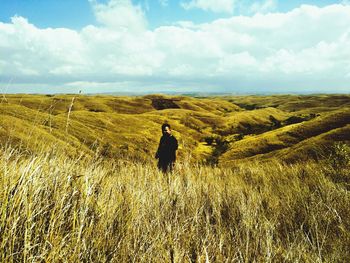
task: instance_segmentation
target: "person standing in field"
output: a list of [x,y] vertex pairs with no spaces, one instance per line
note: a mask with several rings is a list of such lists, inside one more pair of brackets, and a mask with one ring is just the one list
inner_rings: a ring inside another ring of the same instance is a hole
[[159,143],[158,149],[156,153],[155,158],[158,159],[158,168],[164,173],[172,171],[175,163],[176,157],[176,151],[178,148],[178,142],[177,140],[172,134],[171,128],[169,124],[163,124],[162,127],[162,136]]

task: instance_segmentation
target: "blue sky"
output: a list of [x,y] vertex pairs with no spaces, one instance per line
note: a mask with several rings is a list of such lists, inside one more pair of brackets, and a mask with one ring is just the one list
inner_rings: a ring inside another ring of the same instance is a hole
[[350,1],[332,1],[328,0],[310,1],[300,1],[262,0],[258,1],[226,0],[89,0],[0,0],[0,87],[2,92],[45,92],[49,93],[62,92],[111,92],[118,91],[149,92],[168,91],[189,92],[193,91],[247,93],[334,92],[349,93],[350,87]]

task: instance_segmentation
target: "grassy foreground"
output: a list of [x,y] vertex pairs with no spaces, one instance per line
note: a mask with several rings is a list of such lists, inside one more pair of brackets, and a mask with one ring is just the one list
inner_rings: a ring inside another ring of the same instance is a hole
[[71,159],[58,153],[27,156],[9,147],[1,149],[0,172],[0,262],[244,262],[346,262],[350,257],[350,239],[349,150],[346,146],[338,148],[338,155],[321,163],[310,162],[301,164],[287,165],[274,161],[264,164],[252,163],[247,166],[238,166],[229,169],[190,165],[184,162],[178,164],[176,171],[166,176],[158,172],[153,164],[122,160],[108,161],[97,158],[88,160],[83,158]]

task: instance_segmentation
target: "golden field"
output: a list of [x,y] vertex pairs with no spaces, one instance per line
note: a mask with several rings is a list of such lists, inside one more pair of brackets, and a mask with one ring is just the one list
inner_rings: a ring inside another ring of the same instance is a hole
[[[350,99],[350,95],[278,96],[240,96],[196,97],[153,95],[134,97],[67,95],[19,95],[3,95],[0,106],[0,219],[1,262],[346,262],[350,257],[350,174]],[[153,157],[161,134],[160,127],[165,120],[170,123],[180,144],[177,166],[173,173],[164,175],[157,170]]]
[[15,145],[32,154],[43,149],[49,150],[53,148],[61,150],[70,156],[83,152],[91,156],[98,150],[106,157],[116,158],[122,155],[132,156],[139,159],[152,159],[161,135],[160,128],[161,124],[166,121],[172,125],[174,132],[180,143],[180,159],[192,155],[191,161],[199,162],[232,165],[237,161],[264,160],[274,157],[291,162],[315,157],[314,146],[327,147],[338,141],[348,142],[350,138],[350,95],[327,95],[299,96],[295,95],[261,96],[197,97],[153,95],[134,97],[63,95],[18,95],[3,95],[0,106],[0,142]]

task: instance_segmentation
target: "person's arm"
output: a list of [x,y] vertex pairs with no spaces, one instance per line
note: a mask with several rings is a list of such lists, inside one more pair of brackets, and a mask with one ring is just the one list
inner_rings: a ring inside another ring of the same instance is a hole
[[159,145],[155,155],[156,160],[157,159],[159,159],[159,154],[161,143],[161,138],[159,144]]
[[173,136],[174,141],[173,139],[173,144],[174,150],[175,152],[178,148],[178,142],[176,138],[174,137]]

